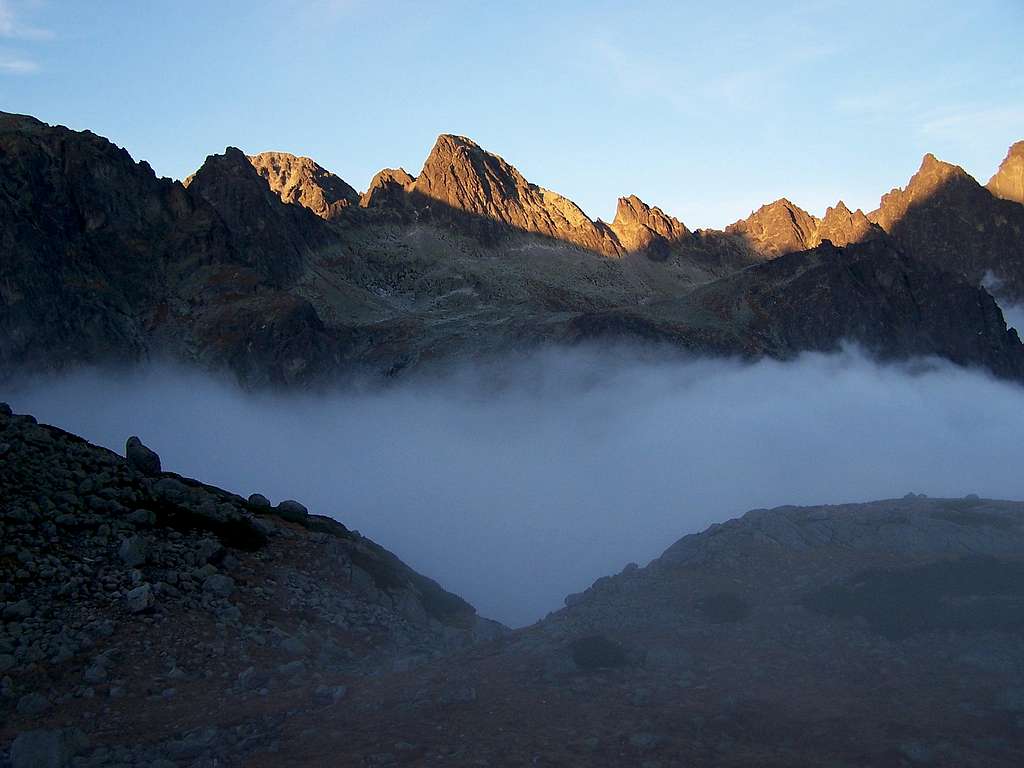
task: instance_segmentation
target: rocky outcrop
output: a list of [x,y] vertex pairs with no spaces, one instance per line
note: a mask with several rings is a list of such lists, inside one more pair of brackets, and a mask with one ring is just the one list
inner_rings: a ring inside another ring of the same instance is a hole
[[377,173],[371,181],[368,189],[360,198],[359,203],[362,208],[387,209],[393,209],[401,211],[408,206],[408,193],[415,179],[403,169],[385,169]]
[[926,154],[918,171],[904,188],[897,188],[883,196],[880,207],[868,217],[879,225],[909,253],[915,257],[979,283],[990,273],[1001,282],[1004,295],[1015,302],[1024,298],[1024,264],[1018,256],[1024,248],[1024,206],[995,197],[961,168]]
[[651,207],[634,195],[618,199],[616,214],[610,227],[624,250],[632,252],[642,252],[656,259],[666,259],[672,246],[689,237],[691,233],[679,220],[666,214],[658,207]]
[[1024,140],[1012,145],[999,168],[986,185],[987,189],[996,197],[1013,202],[1024,204]]
[[637,307],[582,315],[569,323],[569,339],[617,336],[652,339],[711,354],[741,354],[748,357],[792,358],[802,351],[836,351],[845,340],[855,342],[881,360],[937,356],[965,366],[982,366],[1006,378],[1024,380],[1024,349],[1015,331],[1008,328],[997,304],[985,290],[973,282],[907,255],[883,239],[839,248],[827,242],[814,249],[785,255],[693,290],[684,297]]
[[272,506],[259,496],[251,500],[160,469],[158,462],[139,462],[137,438],[128,442],[128,460],[55,428],[41,425],[0,406],[0,756],[12,742],[16,765],[67,765],[66,761],[34,763],[28,757],[63,743],[65,727],[81,727],[73,755],[83,755],[85,765],[111,765],[115,749],[118,764],[157,765],[211,756],[220,764],[246,764],[247,755],[281,737],[284,714],[334,708],[363,677],[418,667],[438,655],[502,634],[502,627],[477,617],[472,607],[373,542],[331,518],[315,514],[296,515],[297,501]]
[[286,203],[299,205],[310,210],[322,219],[331,220],[341,218],[348,207],[358,204],[359,196],[356,190],[339,177],[325,169],[308,157],[301,157],[281,152],[264,152],[248,158],[261,177],[266,179],[272,191]]

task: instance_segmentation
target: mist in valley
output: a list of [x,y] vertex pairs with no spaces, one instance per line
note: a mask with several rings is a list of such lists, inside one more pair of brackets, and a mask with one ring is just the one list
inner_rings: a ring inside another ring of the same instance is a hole
[[1024,388],[938,361],[879,366],[852,349],[833,355],[806,355],[790,363],[651,357],[632,350],[560,349],[413,377],[386,387],[360,387],[322,395],[246,393],[229,382],[172,367],[153,367],[130,374],[92,370],[20,384],[3,395],[14,408],[122,453],[126,437],[135,433],[161,455],[164,468],[245,494],[261,491],[275,502],[291,497],[366,534],[477,607],[481,614],[519,627],[561,607],[563,598],[633,561],[645,564],[682,536],[757,507],[870,500],[916,493],[1024,498],[1024,475],[1018,465],[1024,414]]

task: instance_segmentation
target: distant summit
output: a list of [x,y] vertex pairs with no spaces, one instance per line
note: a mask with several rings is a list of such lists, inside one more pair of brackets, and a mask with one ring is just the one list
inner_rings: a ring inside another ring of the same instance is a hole
[[1024,204],[1024,141],[1020,141],[1011,146],[1006,157],[1001,164],[997,172],[991,178],[986,186],[994,196],[1007,200]]
[[302,205],[323,219],[331,219],[341,215],[344,209],[359,202],[359,194],[341,178],[323,168],[308,157],[301,157],[281,152],[263,152],[248,159],[283,202]]

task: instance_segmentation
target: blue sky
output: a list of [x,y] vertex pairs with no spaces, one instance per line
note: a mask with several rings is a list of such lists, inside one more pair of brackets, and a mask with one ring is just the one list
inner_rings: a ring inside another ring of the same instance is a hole
[[0,0],[0,108],[105,135],[165,175],[182,178],[229,143],[251,153],[272,148],[311,156],[361,190],[380,167],[402,166],[416,174],[439,132],[463,133],[513,163],[532,181],[565,194],[595,217],[611,218],[617,196],[634,193],[676,215],[691,227],[722,226],[783,195],[817,214],[841,197],[852,207],[874,208],[881,194],[907,181],[927,151],[963,166],[984,183],[1013,142],[1024,137],[1024,4],[1021,0],[734,2],[388,2],[384,0],[179,0],[175,3],[66,0]]

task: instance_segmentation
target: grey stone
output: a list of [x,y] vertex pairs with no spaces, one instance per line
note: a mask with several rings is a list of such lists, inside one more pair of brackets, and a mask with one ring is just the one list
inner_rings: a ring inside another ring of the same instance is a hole
[[660,736],[655,734],[642,732],[633,734],[629,737],[629,744],[639,751],[648,751],[657,748],[665,740]]
[[204,592],[215,596],[227,598],[233,593],[235,585],[234,579],[228,576],[221,574],[214,574],[209,576],[204,580],[202,588]]
[[347,687],[343,685],[334,686],[320,685],[314,690],[314,702],[320,705],[325,706],[333,705],[344,698],[347,694]]
[[277,506],[276,510],[279,516],[284,519],[293,522],[301,522],[308,518],[309,514],[308,510],[304,505],[297,501],[293,500],[284,500]]
[[307,649],[305,643],[300,639],[293,637],[286,637],[281,643],[281,649],[290,655],[299,656],[305,654]]
[[125,454],[129,464],[138,471],[147,475],[158,475],[161,471],[161,466],[159,456],[143,444],[137,436],[132,436],[127,439]]
[[23,600],[13,603],[5,607],[3,611],[3,618],[7,621],[17,621],[31,617],[33,613],[33,609],[29,601]]
[[153,526],[156,521],[155,513],[149,510],[137,509],[131,513],[128,517],[129,522],[141,526]]
[[271,503],[267,497],[258,493],[254,493],[249,496],[248,501],[251,506],[263,509],[271,507]]
[[41,714],[50,708],[51,703],[47,697],[40,693],[36,692],[32,692],[22,696],[17,705],[17,710],[19,714],[30,716]]
[[291,677],[303,674],[306,670],[306,666],[304,662],[300,660],[296,660],[277,666],[277,673],[283,676]]
[[85,671],[83,677],[86,682],[92,684],[97,684],[102,682],[107,679],[108,674],[106,668],[101,663],[97,662],[88,667]]
[[87,748],[88,743],[81,731],[77,729],[66,729],[64,730],[37,730],[21,733],[13,742],[10,752],[10,763],[12,768],[64,768],[78,754]]
[[149,583],[145,583],[129,591],[125,597],[125,604],[128,611],[132,613],[139,613],[151,608],[154,602],[154,597]]
[[148,556],[148,546],[146,540],[141,536],[136,535],[124,539],[119,547],[118,554],[123,563],[130,567],[136,567],[145,563]]

